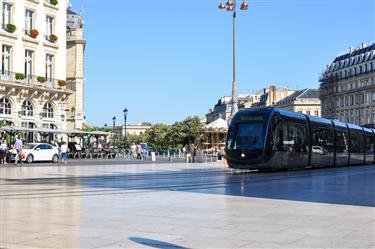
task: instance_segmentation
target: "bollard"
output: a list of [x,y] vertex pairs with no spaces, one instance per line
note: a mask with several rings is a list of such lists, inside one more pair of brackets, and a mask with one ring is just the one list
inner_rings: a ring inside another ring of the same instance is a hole
[[151,161],[155,162],[156,160],[155,152],[151,152],[151,159],[150,157]]
[[169,163],[172,163],[173,159],[172,160],[172,156],[169,156]]

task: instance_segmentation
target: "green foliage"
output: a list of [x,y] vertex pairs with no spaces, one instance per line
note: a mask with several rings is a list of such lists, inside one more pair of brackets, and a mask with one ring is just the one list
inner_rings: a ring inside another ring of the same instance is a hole
[[38,76],[37,79],[38,82],[43,83],[46,81],[46,78],[42,76]]
[[163,124],[157,124],[153,126],[152,127],[152,128],[147,131],[147,141],[149,145],[157,150],[162,150],[167,149],[169,148],[171,143],[170,142],[171,126]]
[[58,0],[49,0],[50,4],[54,5],[55,7],[58,3]]
[[15,74],[16,80],[21,80],[25,79],[25,75],[22,73],[17,73]]
[[51,34],[50,37],[49,36],[51,42],[55,42],[59,39],[58,38],[55,34]]
[[11,33],[12,33],[16,30],[16,26],[13,24],[7,24],[6,26],[6,30]]

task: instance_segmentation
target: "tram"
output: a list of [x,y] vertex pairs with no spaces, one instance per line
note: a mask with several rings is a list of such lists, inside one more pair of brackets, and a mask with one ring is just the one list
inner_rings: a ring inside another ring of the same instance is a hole
[[257,169],[261,170],[280,169],[291,169],[319,167],[327,167],[370,164],[375,164],[375,130],[354,125],[303,114],[293,112],[271,107],[264,108],[246,109],[241,110],[234,115],[229,126],[226,143],[226,157],[229,167],[240,169]]

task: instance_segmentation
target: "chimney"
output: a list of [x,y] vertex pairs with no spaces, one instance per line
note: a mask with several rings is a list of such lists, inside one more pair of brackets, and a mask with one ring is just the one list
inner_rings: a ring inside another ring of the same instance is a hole
[[349,53],[352,53],[354,49],[351,45],[349,48]]
[[362,49],[367,47],[367,44],[366,43],[362,43],[361,46]]

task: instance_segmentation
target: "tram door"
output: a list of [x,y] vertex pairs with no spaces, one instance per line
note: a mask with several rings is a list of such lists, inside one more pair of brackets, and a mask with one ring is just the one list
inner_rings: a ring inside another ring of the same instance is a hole
[[289,121],[283,122],[283,148],[284,146],[283,164],[284,168],[305,168],[308,164],[308,144],[307,127],[305,123],[300,122],[292,120],[287,120]]

